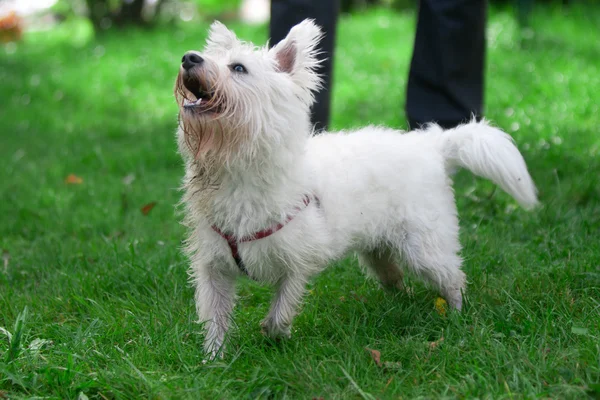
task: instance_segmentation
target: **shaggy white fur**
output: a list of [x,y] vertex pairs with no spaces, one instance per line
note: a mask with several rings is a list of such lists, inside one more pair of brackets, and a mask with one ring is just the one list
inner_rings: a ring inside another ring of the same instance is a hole
[[[269,313],[262,323],[265,333],[273,337],[288,336],[308,280],[331,262],[352,253],[357,253],[361,264],[376,275],[385,287],[402,287],[402,268],[408,268],[437,287],[455,309],[461,309],[465,278],[461,266],[458,219],[449,171],[456,167],[463,167],[498,184],[525,208],[537,205],[536,191],[523,159],[510,136],[484,122],[472,122],[444,132],[435,124],[409,134],[378,127],[312,136],[308,111],[321,81],[313,70],[317,64],[315,46],[321,36],[320,29],[309,19],[293,28],[286,39],[270,50],[239,41],[233,33],[217,22],[212,25],[207,46],[203,52],[192,52],[194,65],[181,68],[176,89],[180,110],[179,148],[185,162],[184,197],[187,224],[190,234],[187,244],[198,314],[206,329],[205,350],[212,358],[218,354],[224,343],[235,298],[235,279],[242,274],[227,242],[214,228],[238,238],[239,253],[249,277],[258,281],[276,285],[277,291]],[[264,239],[241,241],[290,219],[283,228]],[[303,203],[306,194],[314,198],[306,207]]]

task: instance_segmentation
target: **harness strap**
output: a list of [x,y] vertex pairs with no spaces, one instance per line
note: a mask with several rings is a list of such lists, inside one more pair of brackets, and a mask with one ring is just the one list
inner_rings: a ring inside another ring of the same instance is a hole
[[[239,256],[238,244],[262,239],[267,237],[275,233],[280,230],[296,216],[302,209],[301,207],[297,207],[294,214],[289,214],[284,221],[268,229],[263,230],[242,238],[238,240],[234,235],[222,232],[216,225],[212,225],[212,229],[224,239],[226,240],[230,248],[232,256],[238,267],[243,274],[249,275],[247,270],[240,255]],[[310,196],[306,195],[303,201],[305,209],[310,204],[311,200]],[[314,199],[318,202],[317,198]]]
[[248,275],[248,272],[239,254],[237,243],[234,236],[225,234],[221,231],[215,226],[213,224],[212,229],[217,233],[226,240],[231,250],[232,255],[240,271],[246,275]]

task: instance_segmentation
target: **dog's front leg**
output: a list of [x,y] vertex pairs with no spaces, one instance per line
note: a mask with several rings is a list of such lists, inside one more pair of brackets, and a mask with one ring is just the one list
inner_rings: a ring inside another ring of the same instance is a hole
[[288,338],[291,336],[291,325],[299,307],[303,295],[305,291],[306,278],[300,275],[289,274],[283,277],[278,283],[277,290],[268,315],[261,323],[264,333],[271,338],[279,338],[283,337]]
[[235,294],[235,276],[223,273],[214,269],[194,274],[195,292],[195,297],[196,307],[200,322],[204,322],[205,333],[204,350],[212,360],[218,356],[224,356],[222,352],[226,334],[229,326],[231,312],[234,306]]

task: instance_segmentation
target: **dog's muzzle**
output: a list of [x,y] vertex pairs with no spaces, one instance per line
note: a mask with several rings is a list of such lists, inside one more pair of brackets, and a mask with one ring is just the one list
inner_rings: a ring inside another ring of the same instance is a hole
[[200,55],[195,52],[188,52],[183,56],[182,61],[182,66],[185,71],[189,71],[193,68],[200,65],[204,62],[204,60]]
[[181,82],[188,94],[183,96],[183,108],[189,111],[203,112],[207,111],[218,112],[220,108],[215,103],[215,99],[214,92],[209,89],[206,84],[201,78],[201,72],[200,68],[205,61],[197,52],[189,51],[183,57],[180,72]]

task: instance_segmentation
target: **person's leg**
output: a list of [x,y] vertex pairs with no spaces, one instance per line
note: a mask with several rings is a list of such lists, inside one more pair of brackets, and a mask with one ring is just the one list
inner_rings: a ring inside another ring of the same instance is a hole
[[407,89],[406,112],[410,127],[414,129],[427,122],[436,122],[445,128],[450,128],[470,119],[473,115],[479,118],[483,112],[484,73],[485,61],[485,33],[487,14],[487,0],[420,0],[417,29]]
[[316,101],[312,109],[311,119],[317,130],[327,129],[330,118],[331,91],[333,56],[336,29],[339,4],[339,0],[271,0],[270,37],[270,46],[275,45],[285,37],[293,26],[308,18],[314,19],[316,23],[321,27],[325,35],[318,46],[319,51],[323,53],[319,57],[324,60],[317,72],[323,76],[323,88],[316,95]]

